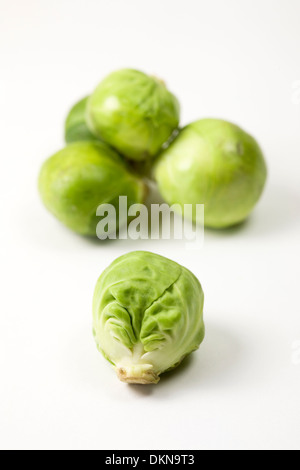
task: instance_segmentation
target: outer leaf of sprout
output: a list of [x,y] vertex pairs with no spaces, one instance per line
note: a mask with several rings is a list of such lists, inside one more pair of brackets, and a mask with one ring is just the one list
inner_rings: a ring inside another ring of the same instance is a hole
[[74,105],[70,111],[66,119],[65,126],[65,140],[67,144],[79,141],[95,141],[100,140],[92,134],[88,127],[86,123],[86,109],[88,100],[88,96]]

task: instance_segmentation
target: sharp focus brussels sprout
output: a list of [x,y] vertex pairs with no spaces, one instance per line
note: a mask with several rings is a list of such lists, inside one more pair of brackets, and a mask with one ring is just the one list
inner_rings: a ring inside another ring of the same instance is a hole
[[198,348],[204,338],[205,333],[203,319],[204,296],[200,283],[190,271],[174,262],[155,254],[146,252],[133,252],[116,259],[100,276],[95,290],[93,308],[93,331],[97,346],[106,358],[114,365],[119,379],[125,382],[143,384],[157,383],[162,373],[179,365],[183,358]]
[[93,133],[117,149],[122,154],[130,159],[140,161],[150,159],[158,153],[162,146],[170,137],[179,124],[179,104],[175,96],[168,91],[164,83],[139,71],[129,69],[125,69],[113,73],[103,80],[89,99],[87,113],[87,122]]
[[246,219],[261,196],[266,181],[267,169],[261,149],[254,138],[235,125],[225,121],[213,119],[204,119],[189,125],[183,129],[169,148],[163,151],[157,162],[154,172],[161,194],[170,205],[176,203],[182,206],[186,204],[205,204],[205,226],[213,228],[225,228],[239,223]]
[[74,105],[70,111],[67,117],[65,124],[65,140],[67,144],[72,143],[78,141],[88,141],[99,140],[91,132],[88,127],[86,123],[86,112],[88,97],[83,99]]
[[116,221],[119,221],[119,196],[127,196],[129,205],[136,203],[142,203],[146,193],[144,183],[129,172],[125,164],[119,155],[105,144],[100,142],[78,142],[69,145],[46,161],[41,171],[39,181],[39,188],[42,199],[46,207],[65,225],[79,234],[85,235],[96,236],[96,229],[99,219],[96,215],[97,207],[102,204],[112,204],[116,210]]

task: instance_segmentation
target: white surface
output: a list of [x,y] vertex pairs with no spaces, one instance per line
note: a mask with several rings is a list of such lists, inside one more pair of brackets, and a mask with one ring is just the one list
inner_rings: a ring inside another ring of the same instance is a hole
[[[249,1],[151,0],[109,0],[0,0],[0,55],[1,202],[0,391],[0,447],[7,449],[283,449],[300,449],[300,364],[296,349],[300,336],[299,279],[300,192],[299,187],[300,161],[300,95],[295,87],[300,79],[300,1]],[[136,67],[163,77],[182,102],[184,122],[207,116],[220,117],[235,121],[257,137],[265,151],[270,173],[266,193],[246,226],[225,233],[207,232],[204,250],[198,253],[186,251],[182,242],[116,242],[105,244],[83,240],[62,227],[41,207],[36,188],[37,175],[42,161],[63,145],[62,130],[65,113],[75,100],[88,93],[108,72],[124,66]],[[192,270],[202,282],[206,295],[205,313],[207,337],[203,346],[183,368],[165,378],[155,387],[132,387],[119,383],[110,367],[97,351],[91,333],[91,303],[95,282],[102,271],[115,257],[134,249],[146,249],[171,257]]]

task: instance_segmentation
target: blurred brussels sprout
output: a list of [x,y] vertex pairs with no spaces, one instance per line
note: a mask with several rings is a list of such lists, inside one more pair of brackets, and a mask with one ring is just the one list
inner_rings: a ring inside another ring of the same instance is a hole
[[179,104],[175,96],[168,91],[164,83],[139,71],[129,69],[125,69],[113,73],[101,82],[89,99],[87,110],[87,122],[92,132],[114,147],[122,154],[130,159],[140,161],[150,159],[157,155],[162,146],[170,137],[179,124]]
[[261,150],[254,138],[235,125],[225,121],[213,119],[204,119],[189,125],[181,131],[179,135],[169,147],[158,158],[154,171],[155,177],[161,194],[170,205],[175,203],[180,204],[183,209],[184,204],[205,204],[205,226],[213,228],[225,228],[239,223],[246,219],[260,198],[266,182],[267,170],[264,158]]
[[132,252],[117,259],[102,273],[96,286],[93,305],[93,331],[97,346],[106,359],[112,363],[120,380],[129,383],[146,384],[157,383],[162,373],[175,367],[189,354],[198,348],[204,338],[205,332],[203,316],[204,295],[200,283],[190,271],[174,262],[161,256],[147,252]]
[[99,140],[91,132],[88,127],[86,123],[86,112],[88,97],[86,97],[74,105],[70,111],[66,119],[65,126],[65,140],[67,144],[72,143],[78,141],[91,141]]
[[96,236],[96,229],[99,219],[96,214],[98,206],[102,204],[112,204],[116,210],[116,221],[119,222],[119,196],[127,196],[129,205],[136,203],[142,203],[146,193],[144,183],[129,172],[121,157],[113,150],[105,144],[100,142],[78,142],[69,145],[46,161],[41,170],[39,181],[39,189],[43,202],[52,214],[69,228],[78,233],[84,235]]

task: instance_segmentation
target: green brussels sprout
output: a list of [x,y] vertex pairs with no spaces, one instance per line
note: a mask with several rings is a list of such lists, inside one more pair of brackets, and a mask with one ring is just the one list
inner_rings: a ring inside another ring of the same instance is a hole
[[183,210],[185,204],[205,204],[205,226],[213,228],[224,228],[238,224],[246,219],[258,201],[265,185],[267,174],[266,164],[261,150],[254,138],[235,125],[225,121],[214,119],[204,119],[191,124],[182,130],[179,135],[167,149],[163,151],[157,161],[154,171],[154,175],[159,187],[160,193],[171,206],[175,203],[180,204]]
[[74,105],[70,111],[66,119],[65,126],[65,140],[67,144],[79,141],[90,141],[99,140],[91,132],[88,127],[86,123],[86,111],[88,99],[90,97],[86,97]]
[[125,69],[113,73],[101,82],[89,99],[87,110],[87,122],[92,132],[114,147],[127,158],[140,161],[150,159],[157,155],[162,146],[170,137],[179,124],[179,104],[175,96],[168,91],[164,83],[139,71],[129,69]]
[[200,283],[190,271],[174,262],[161,256],[147,252],[133,252],[116,259],[101,275],[96,286],[93,305],[93,332],[97,346],[107,360],[112,363],[120,380],[124,382],[142,384],[158,383],[161,374],[179,365],[184,358],[199,347],[204,338],[205,332],[203,316],[204,295]]
[[129,205],[143,202],[146,192],[144,183],[129,172],[122,158],[113,150],[105,144],[100,142],[78,142],[69,145],[46,161],[42,168],[39,179],[39,189],[43,202],[50,212],[65,225],[77,233],[84,235],[96,236],[96,230],[99,219],[96,214],[98,206],[102,204],[112,204],[116,210],[116,221],[119,222],[119,196],[127,196]]

